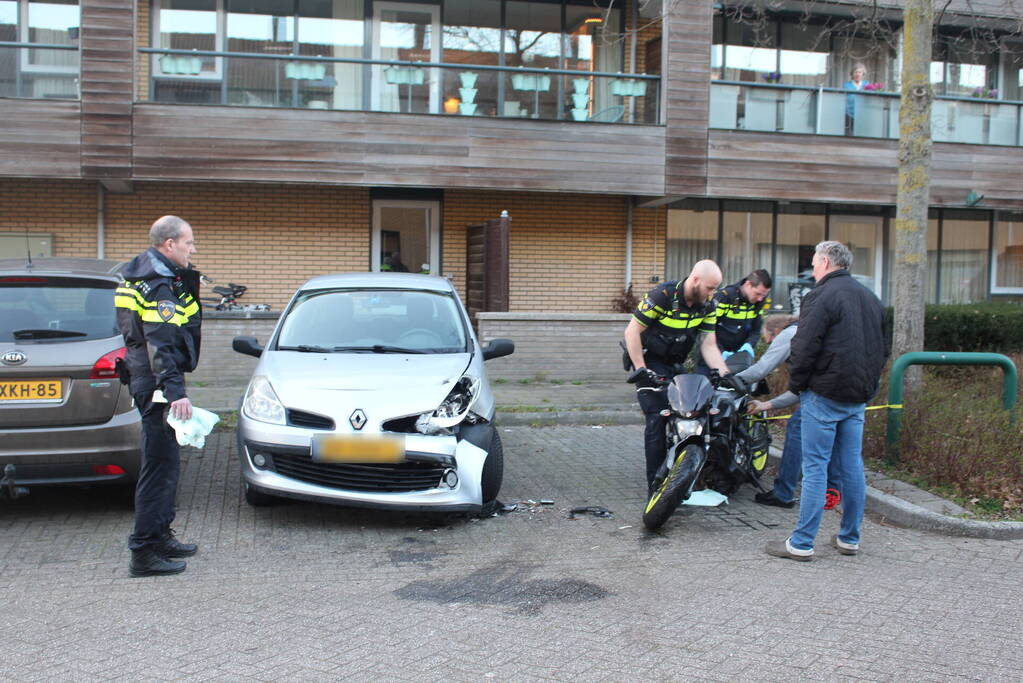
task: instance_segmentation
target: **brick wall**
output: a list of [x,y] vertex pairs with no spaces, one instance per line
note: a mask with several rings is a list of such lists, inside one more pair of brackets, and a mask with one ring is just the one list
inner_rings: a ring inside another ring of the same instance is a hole
[[[623,292],[625,270],[626,197],[540,193],[508,193],[449,189],[444,195],[443,230],[443,273],[453,274],[456,287],[464,294],[465,250],[465,228],[499,216],[502,210],[507,210],[512,219],[510,232],[511,310],[517,312],[568,310],[572,312],[600,313],[612,311],[612,300]],[[664,209],[635,209],[633,213],[633,273],[634,291],[646,291],[651,276],[660,277],[663,271]]]
[[629,314],[589,314],[567,315],[528,313],[480,313],[479,318],[479,337],[483,345],[495,338],[508,338],[515,342],[515,354],[486,362],[487,374],[492,379],[553,379],[576,380],[584,379],[623,380],[625,375],[622,365],[622,350],[619,343],[630,318]]
[[203,321],[202,344],[199,367],[186,379],[189,384],[212,386],[223,386],[247,384],[259,359],[236,352],[232,349],[232,340],[237,336],[255,336],[260,344],[266,344],[277,322],[277,315],[261,315],[257,313],[250,317],[235,317],[209,318]]
[[[147,228],[158,217],[171,212],[188,220],[194,226],[198,251],[194,263],[219,284],[237,282],[250,287],[242,302],[267,303],[279,311],[299,285],[312,276],[326,273],[368,270],[371,222],[369,189],[298,185],[135,182],[133,194],[106,193],[106,257],[128,260],[148,246]],[[626,197],[448,190],[444,194],[442,225],[442,274],[451,275],[464,297],[465,275],[465,228],[509,211],[512,218],[510,241],[511,309],[517,312],[607,313],[613,311],[613,300],[621,294],[625,275]],[[0,231],[27,230],[54,234],[54,255],[94,257],[97,252],[96,184],[83,181],[0,180]],[[665,209],[635,209],[633,213],[633,282],[636,295],[650,288],[650,277],[663,277]]]
[[170,213],[181,216],[193,225],[198,253],[194,256],[195,265],[219,284],[234,282],[249,286],[242,303],[267,303],[279,311],[299,285],[317,274],[368,270],[370,231],[368,190],[336,187],[239,184],[135,183],[135,193],[106,195],[107,258],[129,259],[148,246],[148,227],[159,216]]
[[52,234],[53,256],[94,258],[97,254],[96,242],[97,234],[97,185],[93,182],[75,180],[42,182],[25,180],[0,179],[0,232],[23,232]]

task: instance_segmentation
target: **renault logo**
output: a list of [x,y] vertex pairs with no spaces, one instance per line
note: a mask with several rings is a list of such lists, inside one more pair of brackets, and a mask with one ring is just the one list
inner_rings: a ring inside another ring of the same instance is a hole
[[26,362],[27,357],[23,352],[14,350],[4,353],[0,359],[6,365],[20,365]]
[[356,409],[349,417],[349,421],[353,428],[358,431],[364,427],[368,420],[364,412],[360,409]]

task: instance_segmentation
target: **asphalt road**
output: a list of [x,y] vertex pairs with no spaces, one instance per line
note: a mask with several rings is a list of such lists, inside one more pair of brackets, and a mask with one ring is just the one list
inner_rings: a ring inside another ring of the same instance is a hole
[[[659,534],[644,532],[640,519],[642,499],[641,427],[509,427],[502,430],[507,459],[503,502],[552,498],[554,506],[521,505],[517,511],[486,519],[363,511],[297,502],[255,510],[241,500],[232,434],[215,435],[202,453],[186,448],[176,527],[179,537],[202,544],[186,573],[172,577],[129,579],[125,543],[132,516],[126,503],[83,490],[36,490],[26,499],[0,507],[0,679],[21,681],[192,680],[398,680],[402,681],[571,680],[1019,680],[1023,675],[1020,629],[1023,541],[959,539],[866,522],[860,556],[840,556],[825,543],[837,526],[837,513],[826,515],[815,562],[799,563],[771,558],[761,551],[766,540],[786,537],[797,511],[757,506],[747,488],[722,508],[683,508]],[[567,516],[568,507],[601,505],[615,512],[611,518]]]

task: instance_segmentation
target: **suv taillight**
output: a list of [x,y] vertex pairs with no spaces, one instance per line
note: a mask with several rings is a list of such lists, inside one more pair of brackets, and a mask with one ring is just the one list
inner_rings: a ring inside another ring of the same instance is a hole
[[96,361],[90,374],[90,379],[114,379],[119,377],[116,368],[116,363],[117,359],[124,359],[126,352],[126,347],[122,347],[106,354]]

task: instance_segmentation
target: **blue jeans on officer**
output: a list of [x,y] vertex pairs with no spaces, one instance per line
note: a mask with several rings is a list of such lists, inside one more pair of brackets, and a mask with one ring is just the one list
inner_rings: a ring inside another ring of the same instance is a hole
[[834,463],[842,493],[842,516],[838,539],[849,544],[858,544],[865,504],[866,484],[862,458],[862,449],[865,403],[846,403],[830,400],[810,390],[805,390],[800,396],[803,479],[799,521],[789,540],[791,547],[802,550],[812,550],[822,518],[829,464]]

